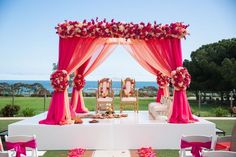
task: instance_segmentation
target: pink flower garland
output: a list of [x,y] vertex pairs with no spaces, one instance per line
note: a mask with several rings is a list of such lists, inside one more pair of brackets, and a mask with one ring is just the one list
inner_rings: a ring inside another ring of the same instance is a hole
[[169,77],[162,74],[162,73],[158,73],[160,74],[157,74],[157,78],[156,79],[160,89],[161,88],[162,88],[169,85],[170,79]]
[[187,31],[187,27],[190,25],[185,25],[181,22],[179,22],[168,24],[163,25],[161,24],[156,24],[156,22],[154,22],[154,24],[141,22],[137,24],[133,23],[115,22],[113,18],[109,23],[105,18],[103,21],[98,21],[98,17],[96,20],[92,19],[92,20],[88,22],[85,19],[83,22],[71,21],[66,21],[63,23],[58,24],[56,28],[57,32],[57,33],[61,38],[84,37],[84,38],[91,37],[117,38],[134,39],[142,39],[146,40],[153,39],[159,38],[157,39],[170,38],[185,38],[185,36],[189,34]]
[[82,157],[86,150],[87,149],[78,148],[74,148],[76,149],[73,149],[68,152],[68,156],[66,157]]
[[74,86],[77,90],[81,90],[85,85],[86,82],[83,76],[84,75],[78,74],[74,77]]
[[171,82],[174,86],[175,90],[179,91],[180,90],[186,90],[189,85],[191,81],[191,75],[189,74],[187,69],[183,67],[177,67],[177,69],[171,72]]
[[61,92],[65,91],[68,86],[69,82],[68,84],[68,78],[67,71],[65,70],[59,70],[55,71],[54,73],[52,73],[50,78],[51,84],[54,90],[55,91],[57,92]]
[[146,148],[142,147],[143,148],[138,149],[138,153],[140,157],[157,157],[152,148],[150,147]]

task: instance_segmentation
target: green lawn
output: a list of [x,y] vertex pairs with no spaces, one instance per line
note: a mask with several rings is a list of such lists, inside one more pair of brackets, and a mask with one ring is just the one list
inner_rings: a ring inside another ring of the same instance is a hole
[[[43,112],[44,110],[44,98],[42,97],[15,97],[15,104],[20,105],[21,110],[20,111],[19,115],[16,116],[22,116],[22,110],[23,110],[28,107],[29,108],[33,108],[36,112],[37,114]],[[148,103],[155,101],[155,98],[140,98],[139,101],[139,110],[147,110],[148,108]],[[96,99],[93,97],[85,97],[84,99],[86,106],[90,111],[94,111],[95,109]],[[11,97],[0,97],[0,109],[4,107],[7,104],[11,104]],[[119,97],[116,97],[114,101],[115,105],[115,110],[119,110]],[[51,98],[47,98],[46,101],[46,111],[47,111],[50,101]],[[127,109],[129,109],[128,107]]]
[[[214,123],[215,123],[217,127],[222,129],[225,130],[227,135],[231,135],[232,128],[236,120],[209,120]],[[157,150],[157,153],[158,157],[177,157],[178,155],[178,150]],[[44,157],[66,157],[67,155],[67,151],[47,151]],[[7,128],[8,124],[10,124],[17,121],[18,120],[0,120],[0,130],[8,129]]]

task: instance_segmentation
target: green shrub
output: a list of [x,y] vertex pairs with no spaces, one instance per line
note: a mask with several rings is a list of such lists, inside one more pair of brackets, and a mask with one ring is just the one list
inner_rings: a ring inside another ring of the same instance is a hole
[[20,110],[20,106],[18,105],[11,105],[9,104],[7,105],[1,109],[1,112],[4,117],[12,117],[17,114],[18,114],[19,110]]
[[25,108],[22,112],[24,117],[30,117],[35,115],[35,110],[31,108]]
[[227,115],[228,113],[228,111],[224,109],[220,108],[222,107],[217,107],[214,111],[216,117],[222,117]]

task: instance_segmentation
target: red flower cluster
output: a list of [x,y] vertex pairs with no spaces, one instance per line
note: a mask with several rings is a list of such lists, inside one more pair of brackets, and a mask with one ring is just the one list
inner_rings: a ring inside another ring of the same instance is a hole
[[189,85],[191,81],[191,75],[189,74],[187,69],[183,67],[178,67],[177,69],[171,72],[171,82],[174,86],[176,91],[177,90],[186,90]]
[[156,79],[158,84],[160,88],[163,88],[164,86],[168,86],[170,81],[170,78],[169,77],[162,74],[163,73],[159,73],[158,72],[157,77]]
[[73,149],[68,152],[68,156],[66,157],[82,157],[86,150],[81,148],[77,148]]
[[54,91],[58,92],[62,92],[65,91],[68,85],[68,78],[67,71],[65,70],[59,70],[55,71],[54,73],[52,73],[50,78],[51,84],[54,90]]
[[83,76],[84,75],[78,74],[74,77],[74,86],[77,90],[81,90],[85,85],[86,82]]
[[157,157],[152,148],[150,147],[148,148],[142,148],[138,149],[138,153],[140,157]]
[[187,31],[187,27],[190,25],[186,25],[181,22],[179,22],[168,24],[163,25],[161,24],[156,24],[156,22],[154,22],[154,24],[141,22],[137,24],[130,22],[132,23],[115,22],[113,18],[109,23],[105,18],[103,21],[98,21],[98,17],[96,20],[92,19],[92,20],[88,22],[85,19],[83,22],[71,21],[66,21],[63,23],[58,24],[56,28],[57,32],[61,38],[84,37],[99,37],[110,38],[141,39],[147,40],[150,39],[154,39],[159,38],[157,39],[170,38],[185,38],[185,36],[189,34]]

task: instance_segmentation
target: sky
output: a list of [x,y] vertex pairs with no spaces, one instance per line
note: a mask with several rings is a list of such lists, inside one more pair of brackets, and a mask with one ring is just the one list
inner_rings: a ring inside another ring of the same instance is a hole
[[[114,1],[110,0],[49,0],[0,0],[0,80],[49,80],[52,69],[52,64],[58,62],[58,43],[59,39],[54,27],[65,20],[72,20],[81,21],[85,19],[89,20],[97,17],[100,19],[106,18],[108,20],[114,19],[117,21],[132,22],[136,23],[143,22],[151,22],[156,21],[159,23],[183,22],[190,25],[188,29],[190,33],[186,40],[182,39],[182,45],[183,59],[190,59],[190,54],[202,45],[212,43],[224,39],[236,37],[236,1],[232,0],[183,0],[179,1],[175,0],[118,0]],[[129,76],[134,78],[139,81],[155,81],[155,77],[140,66],[122,46],[118,46],[108,59],[85,79],[88,80],[97,80],[107,76],[114,80],[118,80]]]

